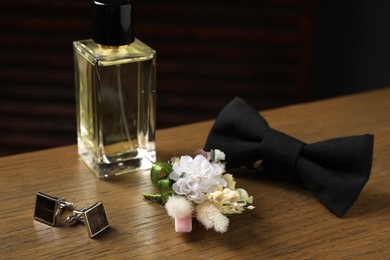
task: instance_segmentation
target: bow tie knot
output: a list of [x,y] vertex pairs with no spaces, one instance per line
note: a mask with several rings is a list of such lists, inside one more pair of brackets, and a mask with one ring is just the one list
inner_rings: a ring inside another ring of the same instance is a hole
[[265,163],[272,162],[273,167],[275,173],[284,176],[292,176],[296,174],[296,162],[299,154],[305,143],[290,136],[270,128],[265,135],[263,140],[260,144],[258,148],[258,155]]

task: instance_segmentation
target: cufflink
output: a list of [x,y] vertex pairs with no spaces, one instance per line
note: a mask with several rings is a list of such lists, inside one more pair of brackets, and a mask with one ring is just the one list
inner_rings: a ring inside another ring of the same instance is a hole
[[57,226],[57,216],[60,210],[65,209],[72,210],[76,208],[75,203],[68,201],[63,197],[59,198],[50,196],[43,193],[37,192],[36,195],[36,199],[34,215],[34,219],[40,222],[53,226]]
[[78,222],[83,222],[87,229],[88,234],[90,239],[94,237],[109,227],[108,219],[105,210],[103,202],[100,201],[88,208],[83,208],[79,210],[73,210],[73,214],[67,217],[66,223],[70,224]]

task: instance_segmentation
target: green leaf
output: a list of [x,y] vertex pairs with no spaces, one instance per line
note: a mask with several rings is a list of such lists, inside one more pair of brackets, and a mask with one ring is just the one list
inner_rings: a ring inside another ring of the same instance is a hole
[[251,196],[247,198],[246,201],[247,203],[252,204],[253,202],[253,196]]
[[151,180],[154,186],[158,189],[159,189],[159,185],[158,184],[159,180],[163,179],[169,176],[169,174],[173,171],[172,166],[168,163],[161,162],[157,162],[153,164],[151,170]]
[[153,194],[145,193],[147,194],[143,194],[144,198],[154,201],[156,201],[160,203],[163,203],[163,199],[161,195],[162,194]]
[[171,186],[169,178],[167,176],[167,178],[159,180],[158,183],[158,188],[161,194],[163,201],[166,201],[168,198],[171,192]]
[[211,161],[215,161],[215,153],[214,149],[211,149],[210,154],[211,152],[211,156],[209,157],[211,157]]

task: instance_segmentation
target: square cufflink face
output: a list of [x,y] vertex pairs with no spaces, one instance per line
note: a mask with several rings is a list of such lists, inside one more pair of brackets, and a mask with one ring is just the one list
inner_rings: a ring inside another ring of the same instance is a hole
[[56,226],[56,218],[59,207],[58,199],[39,192],[37,192],[36,195],[36,199],[34,215],[34,219],[38,221],[52,226]]
[[92,238],[101,232],[109,227],[108,219],[105,210],[103,202],[99,201],[94,205],[87,209],[88,210],[83,211],[83,219],[85,224],[87,228],[89,237]]

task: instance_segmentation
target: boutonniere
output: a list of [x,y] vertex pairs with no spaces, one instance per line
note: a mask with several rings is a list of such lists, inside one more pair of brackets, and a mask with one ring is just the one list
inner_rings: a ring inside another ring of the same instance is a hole
[[151,172],[151,180],[154,186],[159,190],[159,194],[144,194],[145,198],[158,202],[166,208],[168,215],[175,219],[175,228],[176,232],[191,232],[193,217],[208,229],[213,229],[217,232],[224,233],[227,229],[229,225],[229,220],[226,215],[243,213],[246,209],[253,209],[253,199],[243,188],[236,188],[236,183],[232,174],[226,173],[224,164],[225,154],[221,151],[216,149],[209,152],[202,150],[197,150],[194,157],[188,156],[174,157],[168,163],[158,162],[154,163]]

